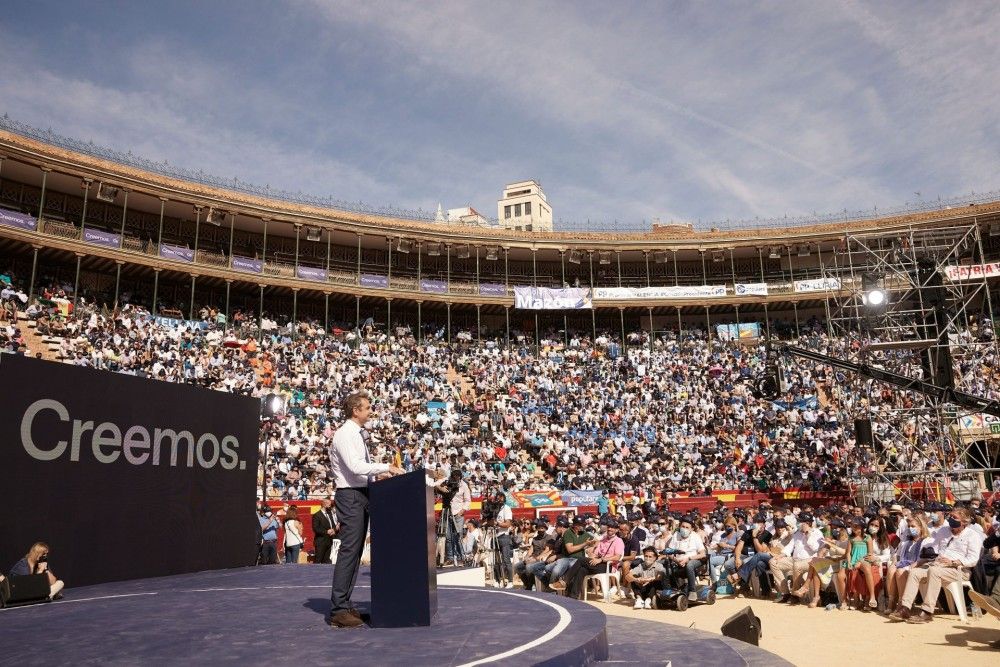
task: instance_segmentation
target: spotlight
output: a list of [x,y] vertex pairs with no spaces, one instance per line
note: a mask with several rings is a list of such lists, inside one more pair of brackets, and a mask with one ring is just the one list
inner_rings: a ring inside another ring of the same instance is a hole
[[272,419],[283,412],[284,408],[284,400],[280,394],[266,394],[261,401],[261,415],[262,419]]
[[215,225],[220,227],[225,217],[225,212],[215,211],[213,207],[209,207],[207,215],[205,221],[206,223]]
[[306,227],[306,240],[308,241],[317,242],[321,240],[321,236],[322,232],[321,228],[317,227]]
[[97,191],[95,194],[95,198],[108,203],[113,203],[115,200],[119,192],[119,188],[105,184],[99,181]]
[[781,390],[781,384],[779,378],[779,372],[777,368],[769,366],[765,372],[755,378],[751,387],[751,392],[758,400],[766,400],[773,401],[779,397]]
[[581,262],[581,255],[580,251],[576,250],[570,250],[567,257],[567,260],[569,263],[579,265]]
[[881,307],[887,302],[888,298],[887,293],[881,285],[881,280],[880,276],[873,274],[863,274],[862,279],[862,288],[863,292],[862,297],[863,303],[867,306],[875,308]]

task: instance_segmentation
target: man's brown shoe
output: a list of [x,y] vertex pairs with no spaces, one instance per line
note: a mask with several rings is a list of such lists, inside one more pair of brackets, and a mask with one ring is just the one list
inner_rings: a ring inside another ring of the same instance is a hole
[[906,621],[910,618],[911,614],[910,610],[900,605],[889,616],[889,620],[896,622],[902,621]]
[[931,622],[934,618],[933,614],[929,613],[922,609],[919,614],[912,615],[907,618],[906,622],[910,624],[925,624]]
[[360,611],[355,608],[352,608],[348,610],[349,613],[357,618],[362,618],[361,613]]
[[566,587],[565,583],[560,580],[555,580],[549,584],[549,588],[556,591],[565,591]]
[[334,627],[350,628],[362,626],[363,622],[360,617],[351,613],[352,610],[342,610],[328,618],[328,624]]

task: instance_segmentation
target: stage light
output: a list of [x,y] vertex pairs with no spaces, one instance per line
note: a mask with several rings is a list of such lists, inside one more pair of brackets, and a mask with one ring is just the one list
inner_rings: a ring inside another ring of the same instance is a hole
[[863,303],[867,306],[875,308],[883,306],[888,301],[888,295],[882,286],[880,276],[873,274],[863,274],[862,279],[862,297]]
[[98,183],[97,191],[94,196],[95,198],[108,203],[113,203],[115,200],[119,192],[119,188],[105,184],[102,182]]
[[272,419],[278,415],[283,413],[284,409],[284,400],[282,396],[278,394],[267,394],[262,398],[261,405],[261,415],[262,419]]
[[204,222],[215,225],[220,227],[225,218],[225,213],[214,210],[214,208],[210,207]]

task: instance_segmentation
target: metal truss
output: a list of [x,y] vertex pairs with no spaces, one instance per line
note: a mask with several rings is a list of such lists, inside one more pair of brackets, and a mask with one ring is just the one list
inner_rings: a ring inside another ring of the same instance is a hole
[[[883,230],[846,233],[829,266],[822,266],[824,278],[840,280],[841,290],[830,293],[826,301],[828,335],[839,341],[846,360],[925,382],[940,380],[949,360],[955,390],[995,399],[1000,393],[984,374],[984,359],[1000,359],[987,279],[949,281],[945,269],[958,265],[983,263],[979,224],[972,222],[942,225],[908,225]],[[941,496],[946,485],[967,488],[970,477],[985,485],[984,471],[993,467],[993,447],[968,431],[969,421],[981,423],[977,408],[960,405],[944,396],[897,389],[851,372],[839,376],[854,418],[871,418],[877,444],[865,457],[870,464],[857,471],[870,487],[905,480],[928,496]],[[865,289],[879,285],[889,297],[879,308],[865,303]]]

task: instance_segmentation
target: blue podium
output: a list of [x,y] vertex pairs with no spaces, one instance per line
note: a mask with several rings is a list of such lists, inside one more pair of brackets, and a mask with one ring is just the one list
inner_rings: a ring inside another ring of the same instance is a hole
[[437,612],[436,539],[433,489],[425,485],[425,471],[419,470],[370,484],[369,508],[371,531],[371,626],[380,628],[428,626]]

